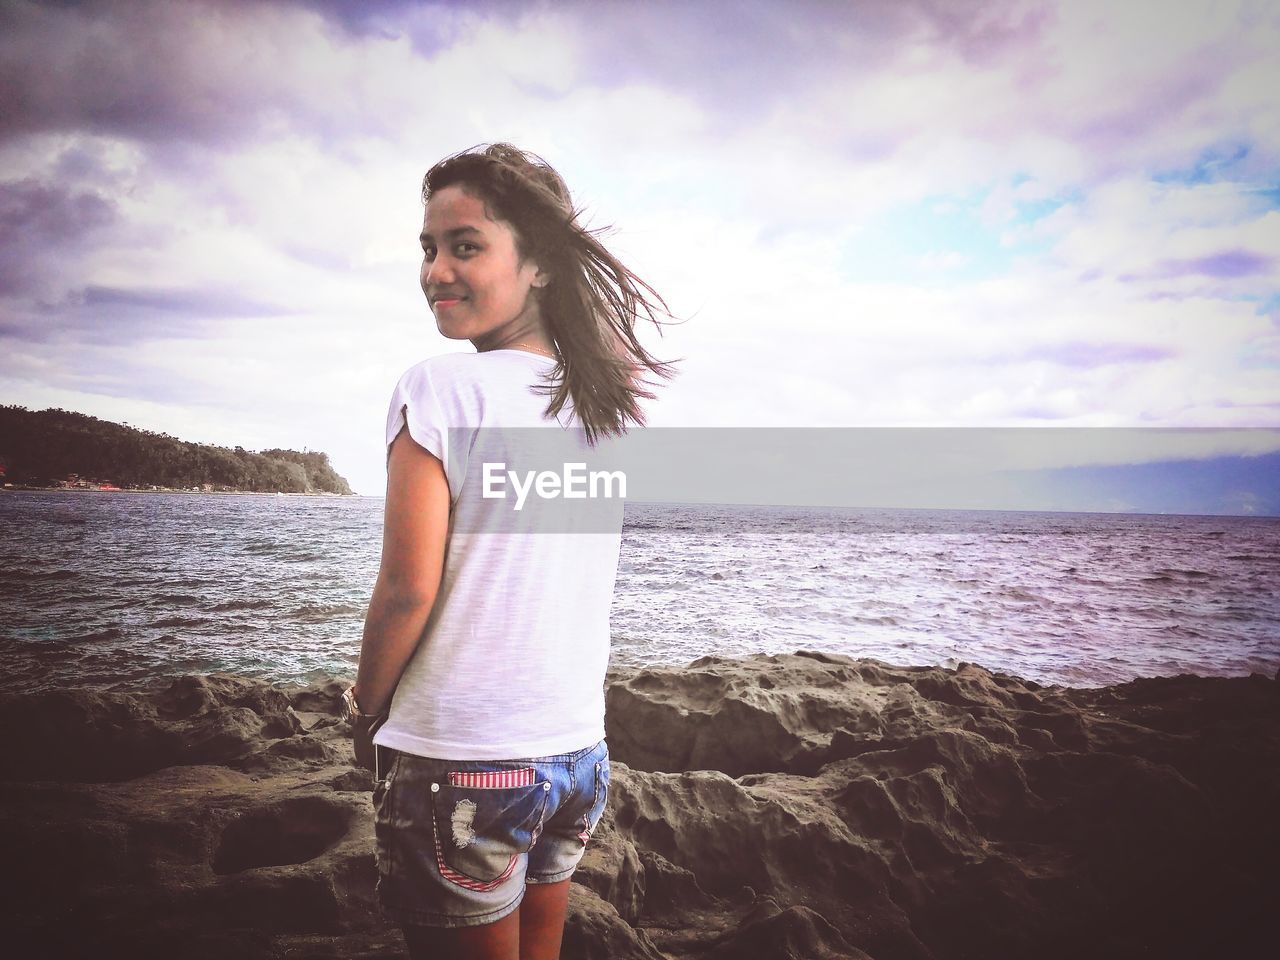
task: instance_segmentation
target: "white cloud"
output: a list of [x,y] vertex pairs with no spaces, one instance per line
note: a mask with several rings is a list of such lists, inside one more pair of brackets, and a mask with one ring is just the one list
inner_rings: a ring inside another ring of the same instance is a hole
[[[507,138],[547,155],[597,221],[619,225],[614,247],[690,321],[651,341],[659,355],[688,358],[652,415],[656,424],[1005,424],[1273,426],[1280,422],[1277,326],[1257,306],[1278,292],[1280,217],[1266,188],[1280,156],[1276,12],[1267,5],[1056,3],[988,8],[991,24],[876,8],[860,29],[814,7],[790,13],[778,50],[824,30],[807,63],[769,62],[769,39],[735,34],[717,19],[682,11],[684,33],[651,65],[639,53],[662,42],[675,11],[574,5],[508,13],[409,11],[402,36],[350,35],[309,10],[281,5],[126,5],[114,14],[40,11],[3,54],[33,77],[29,115],[0,147],[3,178],[76,185],[111,201],[119,219],[73,263],[46,262],[44,304],[56,304],[86,287],[235,296],[223,316],[214,305],[200,323],[138,315],[134,337],[77,337],[82,314],[5,348],[6,398],[82,409],[227,443],[323,447],[362,492],[381,492],[383,405],[396,375],[418,357],[457,348],[439,338],[416,285],[419,178],[434,159],[477,142]],[[600,34],[631,23],[637,42],[612,73],[598,62]],[[728,71],[695,70],[679,58],[704,48],[709,68],[737,50],[757,58]],[[906,210],[916,228],[896,247],[876,234]],[[1271,264],[1234,271],[1197,260],[1247,253]],[[849,260],[854,249],[882,255],[871,276]],[[15,315],[37,324],[38,306],[26,301]],[[83,24],[97,16],[92,50]]]

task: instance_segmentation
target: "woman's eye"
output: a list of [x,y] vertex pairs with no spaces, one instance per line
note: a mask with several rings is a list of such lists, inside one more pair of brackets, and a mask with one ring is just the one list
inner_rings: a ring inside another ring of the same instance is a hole
[[478,251],[479,249],[477,245],[470,243],[460,243],[456,248],[458,255],[471,255]]
[[424,259],[429,260],[434,259],[436,252],[434,248],[424,247],[423,252]]

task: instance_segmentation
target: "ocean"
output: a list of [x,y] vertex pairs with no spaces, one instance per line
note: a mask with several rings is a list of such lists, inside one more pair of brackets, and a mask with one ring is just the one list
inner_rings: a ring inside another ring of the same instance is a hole
[[[614,667],[686,663],[700,656],[820,650],[902,664],[956,665],[964,660],[1046,684],[1100,686],[1146,676],[1275,674],[1280,665],[1280,520],[1272,518],[630,504],[628,508],[612,618]],[[74,492],[0,493],[4,559],[0,566],[0,691],[29,691],[73,685],[115,689],[154,675],[225,672],[289,682],[355,674],[365,610],[378,569],[383,501],[375,498]]]

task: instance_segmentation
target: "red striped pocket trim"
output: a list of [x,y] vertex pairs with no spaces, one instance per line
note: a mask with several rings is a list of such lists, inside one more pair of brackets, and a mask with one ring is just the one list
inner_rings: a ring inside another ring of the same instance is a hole
[[535,768],[529,767],[517,769],[496,771],[462,772],[448,772],[449,785],[457,787],[485,789],[505,789],[535,785]]
[[519,858],[513,856],[504,872],[498,877],[490,881],[480,881],[454,870],[445,862],[440,840],[439,831],[435,830],[434,843],[438,868],[441,874],[446,880],[470,890],[481,892],[487,892],[493,890],[507,880],[511,875]]

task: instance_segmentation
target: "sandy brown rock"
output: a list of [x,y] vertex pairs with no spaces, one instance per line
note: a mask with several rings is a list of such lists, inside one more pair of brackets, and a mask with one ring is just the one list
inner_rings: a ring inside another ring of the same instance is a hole
[[599,829],[585,853],[574,876],[575,881],[590,889],[602,899],[611,904],[621,917],[631,924],[637,920],[644,905],[653,899],[646,889],[646,877],[649,873],[634,844],[607,828]]
[[1168,956],[1196,956],[1217,938],[1243,947],[1266,937],[1266,904],[1279,890],[1264,864],[1280,850],[1269,808],[1280,800],[1280,706],[1275,683],[1264,678],[1162,678],[1095,690],[1049,688],[967,664],[958,668],[900,667],[821,654],[737,659],[704,658],[685,669],[654,669],[618,677],[609,690],[609,736],[613,756],[647,769],[619,778],[612,814],[617,829],[640,849],[659,852],[718,897],[743,884],[783,905],[810,908],[851,944],[874,957],[1130,955],[1147,949]]
[[249,755],[266,741],[293,736],[303,729],[286,695],[260,681],[228,676],[186,677],[159,679],[128,693],[75,690],[0,696],[0,721],[7,729],[24,731],[10,745],[9,779],[46,779],[92,781],[127,780],[171,765],[220,763]]
[[625,921],[613,906],[582,885],[573,884],[570,889],[569,913],[566,922],[562,947],[562,957],[573,957],[582,960],[662,960],[663,955],[655,948],[647,934]]
[[[1280,694],[1270,678],[1162,678],[1092,690],[1046,687],[966,664],[955,670],[808,654],[735,660],[705,658],[684,669],[648,670],[611,677],[608,726],[614,766],[609,810],[575,879],[563,957],[869,958],[893,960],[1242,955],[1269,940],[1280,846],[1274,812],[1280,805]],[[125,692],[70,691],[0,700],[0,715],[29,729],[0,788],[0,842],[22,869],[22,882],[0,910],[11,948],[26,956],[403,957],[401,934],[376,911],[370,774],[356,768],[337,710],[340,681],[280,690],[260,681],[221,676],[162,680]]]
[[850,945],[832,925],[814,911],[802,906],[792,906],[782,911],[773,901],[764,901],[769,909],[754,912],[745,919],[740,927],[705,954],[706,960],[751,960],[765,956],[782,960],[867,960],[867,954]]

